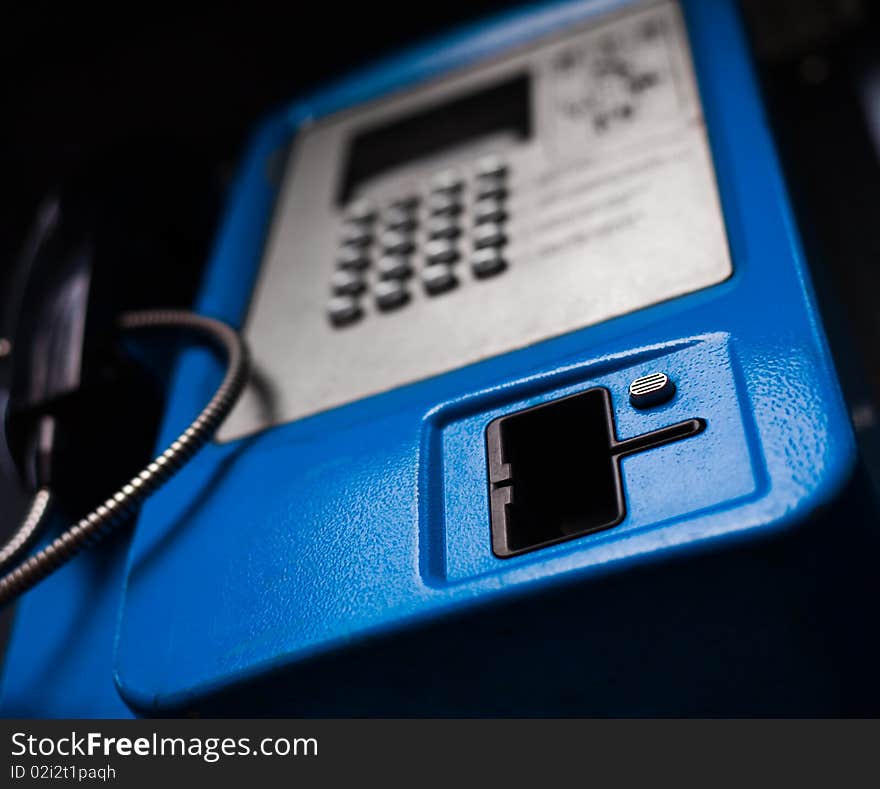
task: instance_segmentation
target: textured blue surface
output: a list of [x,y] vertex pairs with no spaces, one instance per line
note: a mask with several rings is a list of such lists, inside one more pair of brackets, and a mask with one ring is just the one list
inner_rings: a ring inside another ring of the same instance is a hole
[[[840,491],[853,469],[855,446],[817,314],[733,2],[692,2],[685,9],[735,270],[722,285],[226,445],[211,445],[145,507],[132,543],[117,635],[114,677],[123,698],[144,712],[193,703],[212,691],[363,639],[459,611],[707,547],[714,548],[795,527]],[[708,429],[692,439],[628,458],[622,463],[629,514],[619,527],[506,561],[491,556],[482,432],[493,417],[595,385],[609,386],[622,439],[683,418],[704,416]],[[201,311],[240,324],[258,264],[274,193],[265,176],[266,161],[299,123],[442,73],[619,3],[567,3],[516,14],[411,52],[305,101],[267,124],[250,150],[198,304]],[[103,668],[81,679],[70,661],[60,660],[45,694],[33,690],[46,674],[32,669],[33,654],[45,648],[45,624],[58,618],[54,600],[70,591],[61,574],[32,595],[22,607],[6,670],[6,709],[58,715],[76,702],[80,715],[113,713]],[[163,430],[163,442],[171,439],[208,397],[220,374],[208,355],[191,351],[181,361]],[[654,413],[636,413],[626,405],[626,382],[660,364],[680,383],[677,398]],[[98,649],[109,664],[110,625],[106,621],[82,632],[76,649]],[[96,688],[93,704],[66,690],[77,683]],[[102,605],[111,605],[120,568],[114,564]]]
[[4,717],[42,717],[75,718],[85,716],[124,718],[133,716],[117,693],[113,680],[113,648],[129,536],[121,534],[58,571],[50,581],[37,587],[19,603],[4,670],[0,711]]

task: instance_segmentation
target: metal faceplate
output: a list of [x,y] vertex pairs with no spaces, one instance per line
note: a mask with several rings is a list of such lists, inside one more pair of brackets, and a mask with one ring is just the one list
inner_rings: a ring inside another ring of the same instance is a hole
[[[221,440],[233,439],[532,344],[716,284],[731,275],[732,267],[684,24],[676,3],[639,5],[499,59],[302,128],[291,151],[271,234],[245,326],[259,384],[247,392],[221,430]],[[489,133],[384,171],[360,183],[342,204],[338,199],[352,142],[358,134],[519,77],[529,78],[530,135]],[[384,247],[402,243],[408,277],[381,262]],[[454,222],[456,234],[449,246],[432,242],[430,234],[445,218]],[[501,179],[497,204],[478,196],[493,176]],[[431,254],[452,256],[440,287]],[[331,320],[327,310],[352,307],[342,321]],[[400,204],[412,213],[399,234]],[[333,287],[355,291],[334,303]]]

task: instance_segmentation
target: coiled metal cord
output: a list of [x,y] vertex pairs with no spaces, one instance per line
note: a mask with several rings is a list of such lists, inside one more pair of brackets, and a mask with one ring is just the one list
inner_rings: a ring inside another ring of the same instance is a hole
[[47,488],[41,488],[36,493],[33,498],[29,509],[17,531],[0,550],[0,569],[8,565],[28,549],[39,535],[48,519],[48,515],[51,509],[52,494]]
[[[6,605],[59,568],[86,547],[98,541],[126,519],[139,504],[172,476],[211,438],[240,395],[247,378],[249,367],[247,350],[238,332],[220,321],[181,310],[149,310],[122,314],[118,322],[119,328],[126,331],[147,328],[176,328],[196,331],[223,349],[227,357],[227,371],[220,385],[208,404],[184,432],[163,452],[129,482],[95,509],[45,547],[0,578],[0,606]],[[31,513],[35,511],[40,491],[35,498]],[[25,529],[28,518],[13,539]]]

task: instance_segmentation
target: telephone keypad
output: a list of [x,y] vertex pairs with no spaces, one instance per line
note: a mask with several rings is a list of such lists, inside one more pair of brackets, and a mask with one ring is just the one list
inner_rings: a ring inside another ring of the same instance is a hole
[[331,324],[342,327],[365,316],[364,296],[370,294],[377,310],[385,313],[404,307],[413,297],[407,287],[408,278],[417,271],[426,297],[433,298],[454,290],[463,280],[455,265],[463,257],[469,262],[464,274],[474,281],[496,276],[508,268],[510,262],[504,252],[507,242],[509,176],[508,163],[499,156],[487,156],[475,163],[470,179],[463,171],[451,169],[434,174],[424,186],[424,191],[401,195],[383,205],[363,199],[355,201],[345,211],[337,266],[330,283],[331,298],[327,305]]

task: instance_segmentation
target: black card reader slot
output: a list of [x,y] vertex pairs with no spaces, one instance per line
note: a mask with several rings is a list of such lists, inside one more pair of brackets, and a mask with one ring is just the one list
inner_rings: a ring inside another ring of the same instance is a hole
[[611,398],[608,389],[599,387],[496,419],[489,424],[486,430],[493,553],[502,559],[617,525],[624,519],[626,511],[619,460],[625,456],[698,434],[706,427],[703,419],[691,419],[622,441],[616,438]]

